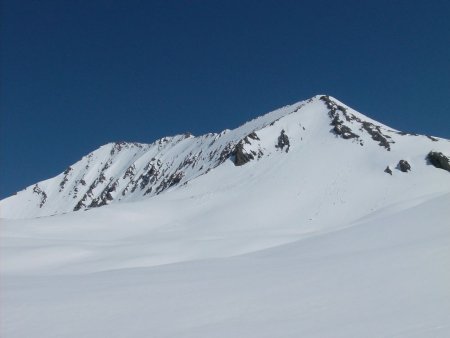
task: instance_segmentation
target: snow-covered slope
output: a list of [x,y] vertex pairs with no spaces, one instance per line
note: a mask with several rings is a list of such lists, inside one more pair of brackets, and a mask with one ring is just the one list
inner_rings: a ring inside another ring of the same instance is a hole
[[272,112],[231,131],[195,137],[188,135],[167,138],[149,145],[121,143],[104,146],[72,166],[61,175],[28,188],[14,196],[0,202],[2,239],[0,256],[2,323],[0,331],[2,337],[383,337],[448,337],[450,333],[450,274],[450,169],[449,164],[450,144],[448,140],[399,132],[370,119],[331,97],[317,96],[309,100]]
[[[331,172],[341,152],[351,152],[351,157],[347,165],[356,171],[357,161],[365,157],[371,157],[370,169],[383,170],[388,166],[393,170],[400,160],[414,159],[412,176],[417,176],[427,164],[426,155],[433,150],[450,152],[448,141],[435,138],[401,133],[376,122],[344,105],[335,99],[325,96],[316,96],[309,100],[279,109],[247,123],[232,131],[226,130],[219,134],[208,134],[198,137],[187,134],[163,138],[151,144],[118,142],[105,145],[86,156],[57,176],[29,187],[13,196],[0,202],[1,218],[20,218],[52,215],[91,208],[122,201],[128,201],[156,195],[171,189],[179,187],[229,161],[240,167],[253,159],[261,163],[257,167],[293,160],[307,170],[317,167],[315,159],[309,163],[298,160],[312,153],[318,157],[327,157],[327,169]],[[241,174],[237,168],[229,168],[229,175]],[[373,175],[369,172],[360,172],[359,176]]]
[[[450,336],[450,225],[450,193],[387,208],[335,231],[298,238],[293,233],[291,243],[247,254],[216,258],[211,255],[211,248],[225,248],[259,235],[259,230],[249,231],[246,223],[239,224],[248,231],[228,231],[237,221],[230,215],[222,232],[201,230],[183,232],[181,226],[166,224],[167,229],[152,229],[158,218],[146,217],[149,229],[145,230],[145,222],[129,209],[122,216],[122,228],[108,229],[106,214],[97,216],[96,227],[83,226],[83,217],[76,223],[73,215],[57,216],[46,222],[15,221],[3,229],[2,265],[15,266],[15,271],[3,272],[0,297],[2,307],[0,333],[3,338],[121,338],[126,337],[179,338],[262,338],[295,337],[346,338],[350,337],[445,338]],[[151,256],[159,257],[159,265],[166,251],[177,250],[184,263],[149,266]],[[193,250],[184,249],[196,246],[200,259],[192,259]],[[284,228],[284,224],[272,224],[273,229]],[[171,235],[179,241],[171,243],[167,240]],[[274,244],[278,238],[275,234],[268,244]],[[139,221],[142,237],[136,235]],[[126,229],[131,225],[133,229],[128,237]],[[136,257],[139,252],[142,258],[139,262]],[[152,240],[151,232],[159,239]],[[214,221],[210,214],[204,217]]]

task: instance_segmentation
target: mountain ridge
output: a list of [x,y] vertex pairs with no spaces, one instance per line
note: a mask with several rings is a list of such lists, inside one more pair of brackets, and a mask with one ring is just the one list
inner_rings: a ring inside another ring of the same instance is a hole
[[[429,151],[443,151],[448,156],[449,151],[440,145],[447,140],[428,136],[405,133],[389,127],[358,112],[336,99],[327,95],[317,95],[307,100],[288,105],[253,119],[232,130],[227,129],[219,133],[210,133],[198,136],[187,133],[164,137],[149,144],[133,142],[112,142],[102,146],[90,153],[58,175],[30,186],[13,196],[0,201],[1,217],[10,218],[45,216],[88,209],[122,201],[128,201],[158,195],[169,190],[181,187],[200,176],[207,174],[227,161],[231,161],[236,166],[242,166],[253,160],[260,161],[263,157],[290,151],[292,144],[296,146],[303,141],[303,137],[311,137],[308,132],[326,128],[329,135],[363,147],[374,143],[382,150],[390,152],[401,139],[414,137],[429,142]],[[385,172],[392,174],[393,164],[386,162]],[[319,143],[324,137],[322,134],[314,140]],[[425,163],[427,154],[423,154]]]

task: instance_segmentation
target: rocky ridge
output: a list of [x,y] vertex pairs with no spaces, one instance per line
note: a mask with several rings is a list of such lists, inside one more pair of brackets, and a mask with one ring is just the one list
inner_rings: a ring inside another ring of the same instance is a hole
[[[3,210],[26,208],[30,210],[25,216],[44,216],[99,207],[113,203],[158,195],[171,189],[183,186],[200,176],[207,174],[216,168],[229,162],[234,166],[241,167],[270,156],[292,156],[289,149],[301,147],[302,142],[310,136],[311,131],[327,129],[329,135],[363,148],[370,145],[370,151],[387,152],[395,151],[396,143],[402,142],[403,138],[417,138],[422,142],[429,142],[429,153],[423,155],[423,162],[427,162],[436,167],[450,171],[448,156],[433,147],[448,141],[429,136],[425,136],[400,132],[378,123],[355,111],[330,96],[320,95],[293,105],[284,107],[253,120],[234,130],[226,130],[218,134],[212,133],[196,137],[188,133],[160,139],[150,144],[123,142],[110,143],[92,152],[54,178],[40,182],[0,202]],[[411,172],[411,164],[405,159],[410,155],[406,153],[393,160],[393,153],[386,158],[386,164],[379,169],[393,176],[392,167],[397,167],[401,172]],[[10,212],[17,215],[21,212]]]

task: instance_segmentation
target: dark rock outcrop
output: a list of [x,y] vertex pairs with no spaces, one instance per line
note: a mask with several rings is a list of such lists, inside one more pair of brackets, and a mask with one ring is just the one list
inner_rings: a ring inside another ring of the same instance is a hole
[[110,152],[111,157],[112,156],[117,153],[118,153],[124,149],[130,149],[130,147],[142,148],[143,146],[144,145],[135,142],[131,142],[119,141],[120,142],[115,142]]
[[[231,156],[232,156],[235,151],[235,150],[232,143],[230,143],[225,146],[225,148],[220,152],[218,163],[220,164],[224,162]],[[214,152],[210,154],[210,160],[212,160],[214,158],[215,154],[215,152]]]
[[106,205],[111,201],[114,199],[112,193],[115,192],[118,185],[118,181],[115,181],[115,182],[108,184],[108,186],[104,189],[100,195],[100,196],[93,200],[89,206],[89,208],[98,207]]
[[93,182],[89,187],[89,188],[82,198],[82,199],[78,201],[74,208],[74,211],[77,211],[83,208],[87,208],[86,204],[88,200],[89,199],[93,198],[93,192],[96,187],[100,184],[106,181],[106,178],[103,172],[103,170],[100,174]]
[[389,136],[385,135],[382,134],[381,129],[379,126],[377,126],[370,122],[366,121],[362,122],[362,127],[366,132],[370,134],[373,140],[379,142],[378,144],[383,147],[390,151],[390,143],[394,143],[393,141],[389,142],[388,140]]
[[232,154],[233,156],[233,161],[236,166],[240,166],[245,164],[254,159],[254,158],[253,154],[249,153],[246,152],[244,148],[244,144],[241,140],[236,146]]
[[396,133],[403,136],[419,136],[419,134],[406,132],[402,131],[397,131]]
[[257,132],[254,132],[250,133],[247,137],[253,140],[260,140],[257,134],[255,133]]
[[59,185],[60,187],[59,192],[60,192],[64,189],[65,185],[66,184],[68,180],[68,176],[69,174],[73,169],[69,166],[63,173],[64,175],[63,179],[60,183]]
[[[146,188],[148,184],[154,184],[158,180],[161,175],[161,171],[160,170],[162,166],[162,163],[159,159],[153,158],[146,165],[144,168],[144,172],[134,181],[134,175],[130,182],[125,189],[128,191],[129,187],[131,187],[131,194],[138,188],[142,190]],[[134,168],[133,171],[134,173]]]
[[350,121],[356,118],[348,114],[346,108],[342,106],[337,104],[331,100],[329,96],[322,96],[320,99],[323,101],[329,110],[328,114],[331,119],[331,123],[330,123],[333,127],[332,131],[337,135],[345,139],[359,139],[359,135],[355,134],[351,129],[351,128],[345,125],[343,120],[340,119],[339,112],[341,112],[344,117],[346,121]]
[[359,135],[353,132],[351,128],[345,124],[345,122],[340,117],[341,114],[347,122],[355,122],[359,123],[361,127],[359,129],[368,133],[374,141],[377,141],[379,145],[390,151],[390,144],[395,143],[390,136],[382,133],[381,127],[368,121],[364,121],[360,118],[351,113],[349,113],[345,107],[336,103],[328,96],[323,96],[319,99],[323,101],[329,110],[328,116],[332,119],[331,124],[334,128],[332,130],[335,134],[345,139],[354,139],[359,140],[361,145],[363,145]]
[[37,194],[39,196],[40,200],[40,202],[39,207],[42,208],[42,207],[45,203],[47,199],[47,194],[40,188],[38,184],[36,184],[33,188],[33,193]]
[[247,163],[252,160],[256,157],[259,158],[263,155],[261,151],[257,152],[252,150],[248,151],[244,148],[245,144],[251,145],[253,141],[258,141],[260,140],[258,136],[254,131],[242,139],[236,144],[231,143],[227,144],[225,148],[222,151],[219,157],[219,164],[224,162],[226,159],[230,158],[236,166],[241,166]]
[[280,136],[278,137],[278,141],[276,147],[282,150],[286,147],[286,153],[289,151],[290,145],[289,139],[285,132],[284,128],[281,132]]
[[397,169],[401,171],[406,173],[407,172],[411,170],[411,167],[409,163],[405,160],[400,160],[397,166]]
[[351,128],[343,124],[343,121],[339,119],[340,118],[336,115],[330,124],[334,126],[333,131],[336,135],[340,136],[345,139],[350,139],[354,138],[358,139],[359,137],[360,136],[352,132]]
[[132,178],[135,174],[135,166],[133,163],[132,165],[128,167],[122,178],[124,179],[128,177]]
[[152,164],[148,164],[150,165],[147,165],[145,173],[140,176],[139,181],[140,181],[139,185],[141,190],[143,190],[150,182],[153,183],[156,181],[159,173],[155,166]]
[[158,194],[167,189],[181,182],[181,181],[184,176],[184,172],[179,171],[174,173],[167,178],[164,179],[161,183],[156,189],[156,193]]
[[87,198],[87,197],[85,194],[82,199],[78,201],[73,210],[74,211],[78,211],[82,209],[85,209],[86,207],[85,203]]
[[437,152],[431,151],[427,156],[426,158],[429,162],[431,164],[437,168],[439,168],[450,172],[450,158],[446,156],[441,152]]
[[390,174],[392,176],[393,173],[389,166],[388,165],[384,171],[386,173]]

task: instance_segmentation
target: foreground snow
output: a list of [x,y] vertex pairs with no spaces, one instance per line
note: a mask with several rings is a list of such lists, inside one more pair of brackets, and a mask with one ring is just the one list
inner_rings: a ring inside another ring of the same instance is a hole
[[[58,268],[49,273],[8,274],[2,278],[2,337],[267,337],[446,337],[450,336],[450,211],[450,193],[414,201],[414,205],[399,205],[379,211],[347,227],[298,239],[291,243],[232,257],[194,260],[172,264],[85,273],[58,273]],[[20,252],[24,239],[18,237],[5,240],[10,249]],[[62,256],[70,255],[65,250],[73,244],[61,241],[58,246]],[[75,264],[80,255],[73,255],[71,266]],[[31,268],[34,259],[30,256],[28,262]],[[46,245],[34,250],[46,250]],[[96,244],[110,246],[111,242]],[[213,238],[202,240],[215,242]]]

